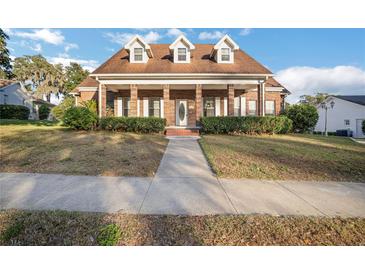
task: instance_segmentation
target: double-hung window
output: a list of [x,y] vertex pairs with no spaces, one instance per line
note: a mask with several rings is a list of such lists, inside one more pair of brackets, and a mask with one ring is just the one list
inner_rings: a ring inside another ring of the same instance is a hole
[[160,98],[150,98],[149,101],[149,116],[152,117],[161,117],[160,104]]
[[137,61],[143,61],[143,49],[141,48],[135,48],[134,51],[134,60]]
[[229,63],[230,59],[230,48],[222,48],[221,51],[221,61],[228,61]]
[[256,101],[252,100],[253,101],[249,101],[248,104],[249,109],[248,112],[249,115],[256,115]]
[[130,108],[130,97],[127,97],[123,98],[123,116],[129,117],[127,116],[129,116]]
[[275,113],[275,105],[274,101],[265,101],[265,114],[270,115],[274,115]]
[[213,97],[206,97],[204,98],[203,109],[203,116],[206,117],[214,117],[215,115],[215,98]]
[[178,61],[186,61],[187,59],[187,49],[185,48],[178,48]]

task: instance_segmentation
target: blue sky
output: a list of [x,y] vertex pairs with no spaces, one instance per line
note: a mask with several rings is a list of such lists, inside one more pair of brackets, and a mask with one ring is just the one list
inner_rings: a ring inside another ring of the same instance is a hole
[[16,57],[28,54],[43,54],[50,62],[67,64],[71,61],[76,61],[91,70],[95,68],[123,46],[133,34],[138,34],[144,37],[149,43],[171,43],[179,33],[183,33],[194,43],[215,43],[225,34],[229,34],[238,44],[245,51],[276,74],[278,79],[293,92],[292,101],[296,100],[301,94],[309,94],[319,91],[341,94],[365,94],[365,29],[5,29],[11,38],[8,44],[12,56]]

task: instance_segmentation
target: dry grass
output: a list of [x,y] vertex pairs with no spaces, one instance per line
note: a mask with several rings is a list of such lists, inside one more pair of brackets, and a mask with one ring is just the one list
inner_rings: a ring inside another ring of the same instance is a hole
[[0,245],[97,245],[102,243],[97,240],[105,228],[111,227],[118,232],[116,244],[121,245],[365,245],[365,219],[353,218],[304,217],[296,216],[276,217],[267,215],[213,216],[188,216],[138,215],[90,213],[82,213],[59,211],[23,211],[9,210],[0,212]]
[[126,133],[117,133],[101,131],[97,132],[90,132],[74,131],[57,126],[21,125],[1,125],[0,130],[0,137],[1,161],[0,172],[56,173],[82,175],[128,176],[153,176],[157,169],[166,147],[168,141],[161,135],[141,135]]
[[203,149],[210,163],[219,177],[234,178],[274,179],[285,180],[319,180],[348,181],[365,182],[365,146],[352,141],[348,138],[315,136],[311,135],[298,135],[262,136],[243,136],[209,135],[203,136],[200,142]]

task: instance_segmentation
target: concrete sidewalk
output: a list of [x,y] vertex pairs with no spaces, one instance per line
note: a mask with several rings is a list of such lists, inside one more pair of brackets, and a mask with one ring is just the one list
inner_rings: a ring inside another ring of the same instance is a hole
[[365,217],[365,184],[345,182],[311,182],[243,180],[217,179],[212,173],[196,140],[188,139],[170,140],[155,178],[113,177],[87,176],[72,176],[45,174],[7,173],[0,173],[0,208],[5,209],[11,208],[28,209],[58,209],[76,211],[107,212],[117,212],[149,214],[181,214],[186,215],[225,214],[249,214],[256,213],[276,215],[308,215],[358,217]]

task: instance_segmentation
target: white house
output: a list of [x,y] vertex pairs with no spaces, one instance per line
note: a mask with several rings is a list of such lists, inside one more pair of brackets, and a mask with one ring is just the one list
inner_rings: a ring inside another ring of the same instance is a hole
[[34,97],[28,92],[21,82],[12,80],[0,79],[0,104],[9,105],[20,105],[25,106],[30,109],[29,119],[39,119],[38,110],[40,105],[45,104],[52,108],[54,104],[48,102]]
[[[348,129],[352,131],[353,137],[359,138],[361,137],[365,137],[364,133],[362,131],[362,121],[365,120],[365,95],[359,95],[355,96],[330,96],[324,101],[328,107],[327,112],[327,132],[334,132],[337,130],[344,130]],[[315,131],[324,132],[325,130],[325,116],[326,110],[319,105],[317,107],[319,119],[315,128]],[[331,106],[331,101],[333,106],[333,109]]]

